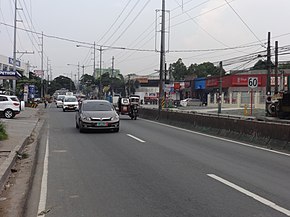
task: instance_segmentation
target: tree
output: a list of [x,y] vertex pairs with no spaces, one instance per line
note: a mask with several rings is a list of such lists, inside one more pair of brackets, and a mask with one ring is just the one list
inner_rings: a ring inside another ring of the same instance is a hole
[[[267,60],[259,60],[252,68],[252,69],[257,70],[266,70],[267,68]],[[271,61],[270,65],[271,63],[271,68],[275,67],[273,66],[275,65],[271,62],[273,61]]]
[[170,64],[169,70],[172,74],[173,78],[176,80],[184,80],[185,77],[188,73],[187,68],[182,61],[182,60],[183,59],[179,58],[176,63]]
[[64,76],[60,76],[58,77],[57,77],[50,83],[50,87],[48,93],[51,95],[57,90],[64,88],[67,89],[72,92],[76,90],[75,86],[73,82],[70,78]]
[[80,82],[81,88],[81,92],[82,90],[83,94],[88,95],[89,93],[93,92],[93,88],[95,87],[95,82],[96,82],[94,77],[90,75],[86,74],[84,74],[81,78]]
[[205,62],[203,63],[198,65],[196,64],[191,64],[189,68],[188,67],[188,72],[189,74],[193,73],[198,77],[205,77],[209,75],[215,76],[220,74],[220,69],[218,67],[214,66],[214,64],[210,62]]

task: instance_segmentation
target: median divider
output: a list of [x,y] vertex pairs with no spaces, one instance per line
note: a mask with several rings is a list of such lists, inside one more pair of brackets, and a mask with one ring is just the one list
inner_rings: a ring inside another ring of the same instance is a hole
[[139,117],[146,119],[153,120],[175,126],[208,134],[219,136],[253,144],[271,149],[287,151],[290,152],[290,124],[286,123],[281,123],[262,121],[246,117],[234,117],[226,115],[210,115],[193,112],[186,113],[177,111],[163,110],[159,113],[157,109],[151,109],[141,108],[139,112]]

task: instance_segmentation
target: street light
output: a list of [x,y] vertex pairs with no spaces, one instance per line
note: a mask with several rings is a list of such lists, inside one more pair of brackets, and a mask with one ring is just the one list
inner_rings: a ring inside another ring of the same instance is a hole
[[92,47],[81,45],[76,45],[76,47],[83,47],[93,49],[93,74],[92,74],[94,77],[95,73],[95,49],[96,51],[95,45],[95,41]]

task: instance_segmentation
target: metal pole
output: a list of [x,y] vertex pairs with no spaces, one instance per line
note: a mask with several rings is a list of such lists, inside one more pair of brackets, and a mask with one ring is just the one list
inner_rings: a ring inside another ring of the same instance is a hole
[[275,41],[275,94],[279,93],[278,92],[278,41]]
[[93,58],[93,75],[92,73],[93,77],[95,77],[95,50],[96,50],[95,46],[95,42],[94,41],[94,45]]
[[80,74],[80,65],[78,61],[78,75],[77,88],[78,93],[79,92],[79,88]]
[[268,33],[268,39],[267,54],[267,80],[266,95],[271,95],[271,52],[270,45],[271,47],[270,43],[271,35],[269,31]]
[[164,95],[163,88],[163,75],[165,60],[165,0],[162,0],[162,15],[161,32],[161,41],[160,58],[160,71],[159,91],[159,99],[158,114],[160,117],[160,113],[162,109],[162,100]]
[[221,113],[221,109],[222,99],[221,100],[222,92],[222,77],[223,65],[221,60],[220,65],[220,72],[219,87],[219,91],[218,106],[218,114],[219,114]]
[[17,23],[17,0],[15,0],[15,10],[14,27],[14,38],[13,55],[13,70],[15,73],[15,80],[13,80],[12,84],[13,92],[14,96],[16,93],[16,78],[17,80],[16,73],[16,35],[17,31],[16,33],[17,25],[16,27]]
[[44,63],[43,54],[44,54],[43,47],[43,33],[42,31],[41,44],[41,50],[42,48],[41,53],[41,74],[42,72],[41,81],[41,97],[44,97],[44,93],[43,80],[44,74],[43,61]]
[[100,48],[100,83],[99,87],[100,91],[99,89],[100,95],[101,98],[102,94],[102,52],[103,50],[101,45]]

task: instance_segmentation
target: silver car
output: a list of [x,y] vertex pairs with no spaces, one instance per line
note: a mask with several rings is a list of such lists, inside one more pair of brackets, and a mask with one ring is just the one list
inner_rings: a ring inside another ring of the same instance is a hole
[[84,100],[81,104],[78,112],[76,112],[75,120],[76,122],[76,128],[78,128],[80,132],[91,129],[92,130],[102,130],[107,129],[115,131],[113,132],[118,132],[119,130],[119,116],[116,111],[113,105],[109,102],[105,100]]

